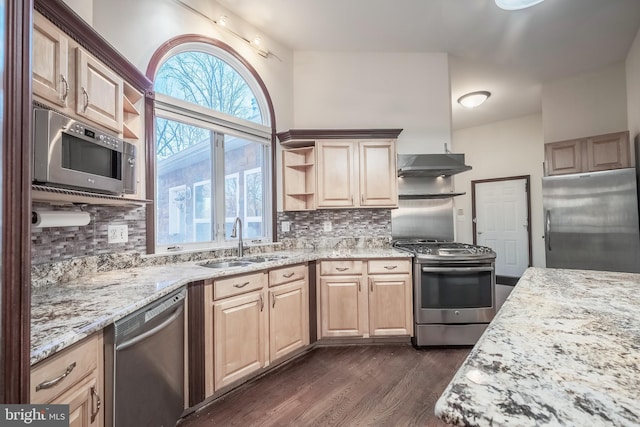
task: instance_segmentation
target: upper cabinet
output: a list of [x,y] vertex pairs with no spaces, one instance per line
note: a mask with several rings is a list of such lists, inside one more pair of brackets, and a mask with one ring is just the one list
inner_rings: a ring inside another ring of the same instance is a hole
[[33,82],[32,86],[34,95],[40,96],[58,106],[66,107],[70,89],[68,67],[68,49],[67,36],[55,26],[40,15],[35,13],[33,33],[33,55],[32,70]]
[[145,136],[144,115],[145,93],[152,88],[152,82],[109,45],[87,24],[62,2],[54,1],[35,0],[34,7],[32,65],[33,100],[43,106],[57,111],[66,116],[98,127],[136,146],[136,194],[107,198],[101,195],[69,194],[34,191],[33,198],[38,201],[101,203],[105,204],[120,203],[120,199],[145,202]]
[[283,149],[283,207],[285,211],[296,210],[351,208],[398,207],[398,196],[396,172],[396,139],[401,129],[372,130],[293,130],[278,134]]
[[631,167],[629,131],[613,133],[545,144],[545,176],[586,172],[590,172]]

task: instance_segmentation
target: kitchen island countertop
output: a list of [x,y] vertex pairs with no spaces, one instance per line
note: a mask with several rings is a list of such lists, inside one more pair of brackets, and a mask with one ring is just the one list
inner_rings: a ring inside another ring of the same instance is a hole
[[640,426],[640,274],[555,269],[529,268],[522,277],[502,308],[471,352],[438,401],[435,408],[436,415],[447,423],[463,426],[535,426],[546,425],[569,426]]
[[240,267],[213,269],[199,265],[209,261],[221,261],[216,259],[132,268],[89,274],[65,283],[36,287],[32,289],[31,307],[31,350],[30,361],[32,365],[86,337],[112,323],[183,286],[196,281],[252,272],[321,259],[361,259],[410,257],[410,253],[393,249],[369,249],[337,250],[327,249],[325,250],[296,250],[275,252],[268,255],[280,255],[280,259]]

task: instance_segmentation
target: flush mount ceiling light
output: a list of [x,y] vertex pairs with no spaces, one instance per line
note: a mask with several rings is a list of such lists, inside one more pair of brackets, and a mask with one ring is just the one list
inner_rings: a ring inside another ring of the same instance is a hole
[[468,93],[458,98],[457,102],[463,106],[467,108],[474,108],[480,105],[486,101],[490,97],[491,93],[487,91],[478,91],[474,92]]
[[524,9],[535,5],[542,2],[544,0],[495,0],[496,5],[501,8],[505,10],[515,10]]

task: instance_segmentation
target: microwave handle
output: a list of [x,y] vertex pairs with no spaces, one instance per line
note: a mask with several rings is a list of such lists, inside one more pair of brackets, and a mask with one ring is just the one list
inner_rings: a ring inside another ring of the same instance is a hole
[[485,266],[481,267],[423,267],[422,272],[431,272],[454,273],[463,273],[486,272],[493,272],[494,268],[490,266]]

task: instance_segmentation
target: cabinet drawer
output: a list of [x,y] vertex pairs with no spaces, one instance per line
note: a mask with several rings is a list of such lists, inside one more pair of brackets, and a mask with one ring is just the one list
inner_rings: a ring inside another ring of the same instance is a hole
[[307,268],[306,264],[299,264],[280,268],[269,271],[269,286],[271,287],[290,282],[297,280],[305,279],[307,271]]
[[320,264],[320,275],[324,276],[329,275],[360,275],[362,272],[362,266],[363,262],[359,260],[341,260],[339,261],[322,261]]
[[368,261],[368,274],[386,274],[409,273],[411,270],[411,260],[404,260],[390,259],[388,260],[372,260]]
[[45,404],[78,382],[92,371],[96,370],[99,351],[99,340],[96,334],[35,365],[31,371],[31,384],[30,389],[31,403],[38,404]]
[[214,300],[236,295],[263,288],[265,277],[265,273],[256,273],[247,275],[231,277],[232,278],[219,279],[214,281]]

